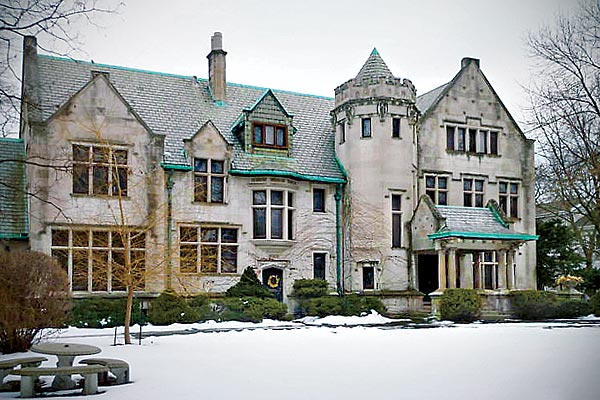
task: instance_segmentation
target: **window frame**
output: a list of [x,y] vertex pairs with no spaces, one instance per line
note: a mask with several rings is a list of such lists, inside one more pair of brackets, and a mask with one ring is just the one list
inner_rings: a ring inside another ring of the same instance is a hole
[[[253,226],[252,233],[253,240],[266,240],[289,241],[294,240],[294,219],[295,209],[294,202],[295,192],[291,190],[281,188],[264,188],[252,190],[252,222]],[[276,230],[281,231],[281,237],[273,236],[273,221],[274,211],[281,210],[281,228]],[[257,215],[259,210],[264,210],[264,235],[257,235]],[[281,204],[273,204],[273,192],[283,192]],[[255,194],[259,192],[265,192],[265,204],[257,204]]]
[[338,125],[339,125],[340,131],[339,144],[341,144],[345,143],[346,139],[346,122],[347,121],[343,120],[341,121],[340,121]]
[[[71,193],[75,195],[101,197],[128,197],[128,185],[130,168],[129,165],[129,150],[124,146],[116,146],[108,144],[86,143],[72,143],[71,150],[73,171]],[[75,154],[83,154],[76,151],[77,148],[81,149],[85,148],[87,154],[86,159],[81,159]],[[96,183],[99,180],[105,181],[105,186],[101,186],[97,189]],[[79,184],[87,186],[87,190],[76,188]],[[118,153],[125,153],[124,155],[119,156]],[[99,170],[105,172],[98,174]],[[100,152],[94,152],[97,148]],[[105,187],[105,191],[100,189]],[[108,150],[107,154],[103,153]]]
[[[519,199],[520,195],[519,190],[520,186],[520,182],[513,180],[498,180],[498,203],[500,208],[508,218],[515,219],[521,218],[519,210],[520,203]],[[503,186],[505,186],[505,190],[503,190]],[[516,190],[513,192],[513,187]]]
[[364,117],[366,118],[361,118],[361,138],[371,138],[372,136],[372,122],[370,117]]
[[[204,224],[186,224],[179,224],[178,236],[179,273],[186,274],[229,275],[238,274],[240,237],[240,230],[238,226],[226,225]],[[190,269],[184,270],[182,263],[184,259],[182,256],[182,248],[195,249],[195,267],[192,265]],[[204,263],[205,252],[210,248],[216,248],[216,263],[214,271],[209,269],[205,270],[204,267],[210,265]],[[227,248],[235,249],[235,264],[231,264],[235,269],[231,271],[225,270],[224,263],[226,262],[224,249]],[[233,242],[224,240],[224,230],[228,230],[235,231],[235,241]],[[182,233],[184,229],[195,230],[194,240],[182,240],[188,238]],[[215,240],[209,240],[210,236],[206,236],[204,232],[216,230]]]
[[[433,203],[437,205],[448,205],[449,189],[449,184],[450,180],[449,176],[445,175],[431,174],[425,174],[424,177],[425,194],[429,196]],[[434,186],[432,187],[428,185],[428,178],[434,178]],[[445,180],[446,184],[445,188],[440,187],[440,179]],[[445,200],[441,203],[440,199],[444,193]]]
[[[318,187],[314,187],[312,191],[313,203],[313,207],[312,209],[313,213],[325,213],[326,211],[326,189],[324,188]],[[321,207],[318,207],[317,200],[317,193],[321,193],[322,196],[321,201]]]
[[396,139],[400,139],[401,137],[401,123],[402,119],[399,117],[393,117],[392,120],[392,138]]
[[[289,147],[288,126],[282,124],[278,124],[258,122],[252,122],[252,129],[251,133],[252,137],[252,142],[253,146],[258,147],[270,148],[275,149],[288,149]],[[267,128],[272,126],[273,130],[274,139],[273,144],[267,143]],[[283,144],[277,144],[278,140],[278,129],[283,129]],[[257,127],[261,127],[261,141],[259,142],[256,141],[256,136],[255,132]]]
[[[226,204],[227,186],[227,163],[225,159],[218,159],[198,157],[194,157],[192,182],[193,186],[193,198],[192,202],[196,203],[215,204]],[[200,199],[199,200],[197,179],[201,177],[205,177],[205,182],[206,188],[204,200]],[[213,181],[218,179],[221,179],[221,201],[213,200],[214,192],[213,194],[214,185]],[[204,160],[206,163],[206,171],[200,171],[197,169],[197,165],[200,160]],[[219,162],[222,163],[222,172],[213,172],[213,163]]]
[[449,123],[445,124],[446,140],[445,149],[449,152],[483,155],[499,156],[499,139],[500,131],[486,127],[475,127],[466,125]]
[[[50,229],[50,249],[53,256],[67,273],[69,282],[69,288],[71,292],[88,293],[99,293],[126,292],[126,287],[118,288],[123,283],[113,278],[112,266],[116,259],[116,254],[124,254],[126,248],[129,249],[131,259],[134,260],[134,266],[138,266],[135,254],[143,254],[142,273],[145,274],[147,262],[146,256],[147,240],[147,235],[145,231],[127,227],[127,247],[121,238],[114,235],[120,235],[119,230],[108,227],[57,226]],[[106,262],[102,256],[102,261],[107,263],[99,266],[101,274],[106,273],[104,289],[96,290],[94,270],[94,260],[99,260],[102,253],[106,253]],[[75,269],[79,267],[85,268],[85,289],[75,288],[75,282],[77,278]],[[55,234],[59,232],[66,233],[66,242],[60,243],[55,243]],[[76,265],[78,260],[74,254],[84,254],[85,262],[81,265]],[[100,233],[106,233],[106,242],[94,238]],[[88,236],[83,242],[77,242],[76,235]],[[139,284],[133,289],[140,292],[145,287],[140,287],[139,282],[135,283]],[[58,254],[66,255],[66,259],[61,260]],[[138,235],[143,235],[143,241],[138,240]],[[145,286],[145,275],[141,286]]]
[[[478,178],[463,178],[463,206],[468,207],[478,207],[480,208],[484,206],[485,196],[485,180]],[[468,182],[471,188],[467,188],[467,184]],[[480,184],[480,189],[478,188],[478,184]]]
[[[391,209],[391,247],[394,249],[402,248],[402,195],[398,193],[393,193],[390,195]],[[397,200],[397,206],[395,203]]]
[[[327,281],[326,276],[327,278],[327,258],[328,252],[313,252],[313,279],[319,279]],[[322,265],[318,267],[319,273],[317,273],[317,258],[322,259]],[[322,271],[322,276],[321,274]]]

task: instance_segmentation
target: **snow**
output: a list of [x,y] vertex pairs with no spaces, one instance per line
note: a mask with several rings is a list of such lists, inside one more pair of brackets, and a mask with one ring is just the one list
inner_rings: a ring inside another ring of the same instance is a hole
[[[530,323],[514,322],[498,324],[477,323],[464,325],[443,323],[419,330],[413,323],[400,327],[375,313],[362,317],[334,317],[290,322],[268,321],[258,324],[232,322],[220,323],[176,324],[164,327],[144,326],[143,331],[167,336],[152,336],[144,338],[141,345],[113,346],[114,329],[84,329],[68,328],[49,340],[92,344],[103,348],[98,357],[122,358],[130,363],[133,384],[107,387],[99,399],[325,399],[414,399],[473,399],[594,400],[600,397],[600,380],[596,378],[600,363],[600,319],[584,318],[576,322],[563,321]],[[17,398],[19,393],[0,393],[0,398]],[[49,355],[48,367],[55,363],[55,358]],[[0,359],[10,358],[16,355],[0,355]],[[77,396],[66,396],[61,399],[82,398]]]

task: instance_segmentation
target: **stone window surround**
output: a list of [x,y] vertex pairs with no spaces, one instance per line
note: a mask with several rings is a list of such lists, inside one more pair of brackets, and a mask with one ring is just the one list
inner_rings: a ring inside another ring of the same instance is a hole
[[[256,244],[263,242],[290,242],[294,240],[294,223],[295,203],[296,192],[282,187],[273,187],[272,186],[259,188],[253,187],[251,196],[253,232],[252,237]],[[275,210],[281,210],[281,216],[282,220],[280,229],[283,237],[273,237],[273,216]],[[257,226],[260,210],[264,210],[264,234],[257,232]],[[283,193],[282,200],[282,204],[272,204],[274,191]],[[260,192],[265,192],[265,197],[264,202],[255,196]]]
[[[193,157],[194,162],[192,178],[192,202],[197,203],[219,205],[227,204],[227,195],[228,193],[227,186],[228,181],[227,176],[228,165],[227,160],[199,157]],[[196,180],[202,176],[206,177],[206,200],[198,200],[197,191],[197,185]],[[222,186],[221,201],[213,201],[213,178],[222,180]],[[198,171],[196,167],[197,160],[206,160],[206,171]],[[213,172],[213,162],[222,162],[222,172]]]
[[[428,173],[424,175],[424,182],[425,192],[430,198],[434,204],[441,205],[448,205],[449,191],[449,185],[451,178],[448,174],[440,174]],[[430,186],[431,179],[434,179],[434,184]],[[441,183],[445,181],[445,186]]]
[[[314,250],[312,260],[313,258],[313,279],[320,279],[327,280],[328,264],[327,260],[328,260],[329,253],[325,251],[315,251]],[[322,278],[320,275],[318,278],[317,269],[317,259],[319,258],[322,257]]]
[[[520,215],[519,208],[520,204],[519,197],[519,189],[521,185],[521,182],[517,180],[503,179],[498,179],[498,202],[500,207],[503,211],[508,219],[518,220]],[[503,191],[503,185],[505,189]]]
[[[89,142],[81,142],[77,141],[71,143],[73,168],[72,189],[72,195],[79,196],[108,197],[120,197],[124,199],[128,199],[129,151],[127,145],[120,144]],[[96,182],[98,176],[94,171],[104,169],[106,170],[103,181],[106,180],[106,193],[96,193],[97,189]],[[76,182],[79,176],[85,177],[86,183],[89,188],[85,191],[76,192]],[[82,159],[77,157],[76,149],[82,149],[85,148],[87,153],[87,160]],[[103,153],[109,152],[105,156],[106,160],[97,159],[96,157],[104,154],[94,151],[101,148]],[[118,180],[117,182],[113,176],[117,169]],[[78,167],[86,169],[85,172],[81,171],[77,172]],[[116,181],[118,186],[113,186]],[[120,157],[117,153],[121,153]],[[123,175],[120,174],[124,171]]]
[[497,127],[475,126],[457,123],[445,123],[446,145],[446,151],[450,153],[461,153],[491,156],[496,157],[500,155],[499,139],[501,130]]

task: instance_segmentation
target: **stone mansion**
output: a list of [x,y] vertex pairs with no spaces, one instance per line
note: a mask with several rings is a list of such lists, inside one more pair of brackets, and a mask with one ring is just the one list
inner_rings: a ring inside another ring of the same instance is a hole
[[[326,279],[332,292],[379,296],[391,312],[417,310],[448,288],[476,288],[486,295],[488,307],[503,310],[509,290],[535,288],[534,144],[522,132],[480,69],[480,60],[464,57],[457,74],[448,82],[420,96],[410,80],[395,77],[374,49],[356,76],[335,88],[335,99],[231,83],[226,81],[226,57],[220,32],[213,35],[208,56],[208,79],[118,67],[38,54],[35,37],[24,38],[23,101],[19,139],[0,139],[0,154],[23,154],[29,159],[44,160],[57,168],[30,163],[23,172],[30,195],[24,208],[24,197],[16,195],[2,206],[6,216],[0,224],[0,240],[14,244],[21,240],[30,248],[54,255],[69,274],[73,294],[118,296],[125,286],[116,275],[125,260],[135,260],[139,278],[134,284],[142,297],[173,289],[185,294],[221,293],[237,282],[244,269],[252,266],[260,279],[281,301],[288,302],[296,278]],[[0,175],[23,176],[0,165]]]

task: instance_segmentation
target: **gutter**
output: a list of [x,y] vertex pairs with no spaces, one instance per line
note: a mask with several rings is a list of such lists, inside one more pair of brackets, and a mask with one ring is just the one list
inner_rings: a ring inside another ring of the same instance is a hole
[[172,198],[172,191],[174,186],[173,175],[173,169],[167,169],[166,185],[167,195],[167,223],[166,227],[167,231],[166,233],[167,243],[167,270],[165,286],[167,290],[172,289],[172,272],[173,268],[172,263]]
[[310,175],[287,171],[273,170],[246,170],[233,169],[229,170],[230,175],[249,176],[279,176],[292,178],[309,181],[328,183],[333,183],[342,184],[346,182],[346,180],[342,178],[337,178],[313,175]]
[[538,235],[523,234],[515,233],[492,233],[470,232],[457,232],[449,231],[447,232],[440,232],[428,235],[428,239],[440,239],[445,238],[456,237],[472,239],[486,239],[509,240],[513,240],[530,241],[539,239]]
[[343,292],[341,275],[342,265],[342,245],[341,218],[342,198],[343,188],[342,184],[336,184],[336,192],[334,197],[336,204],[336,286],[337,292],[339,296],[343,296]]

